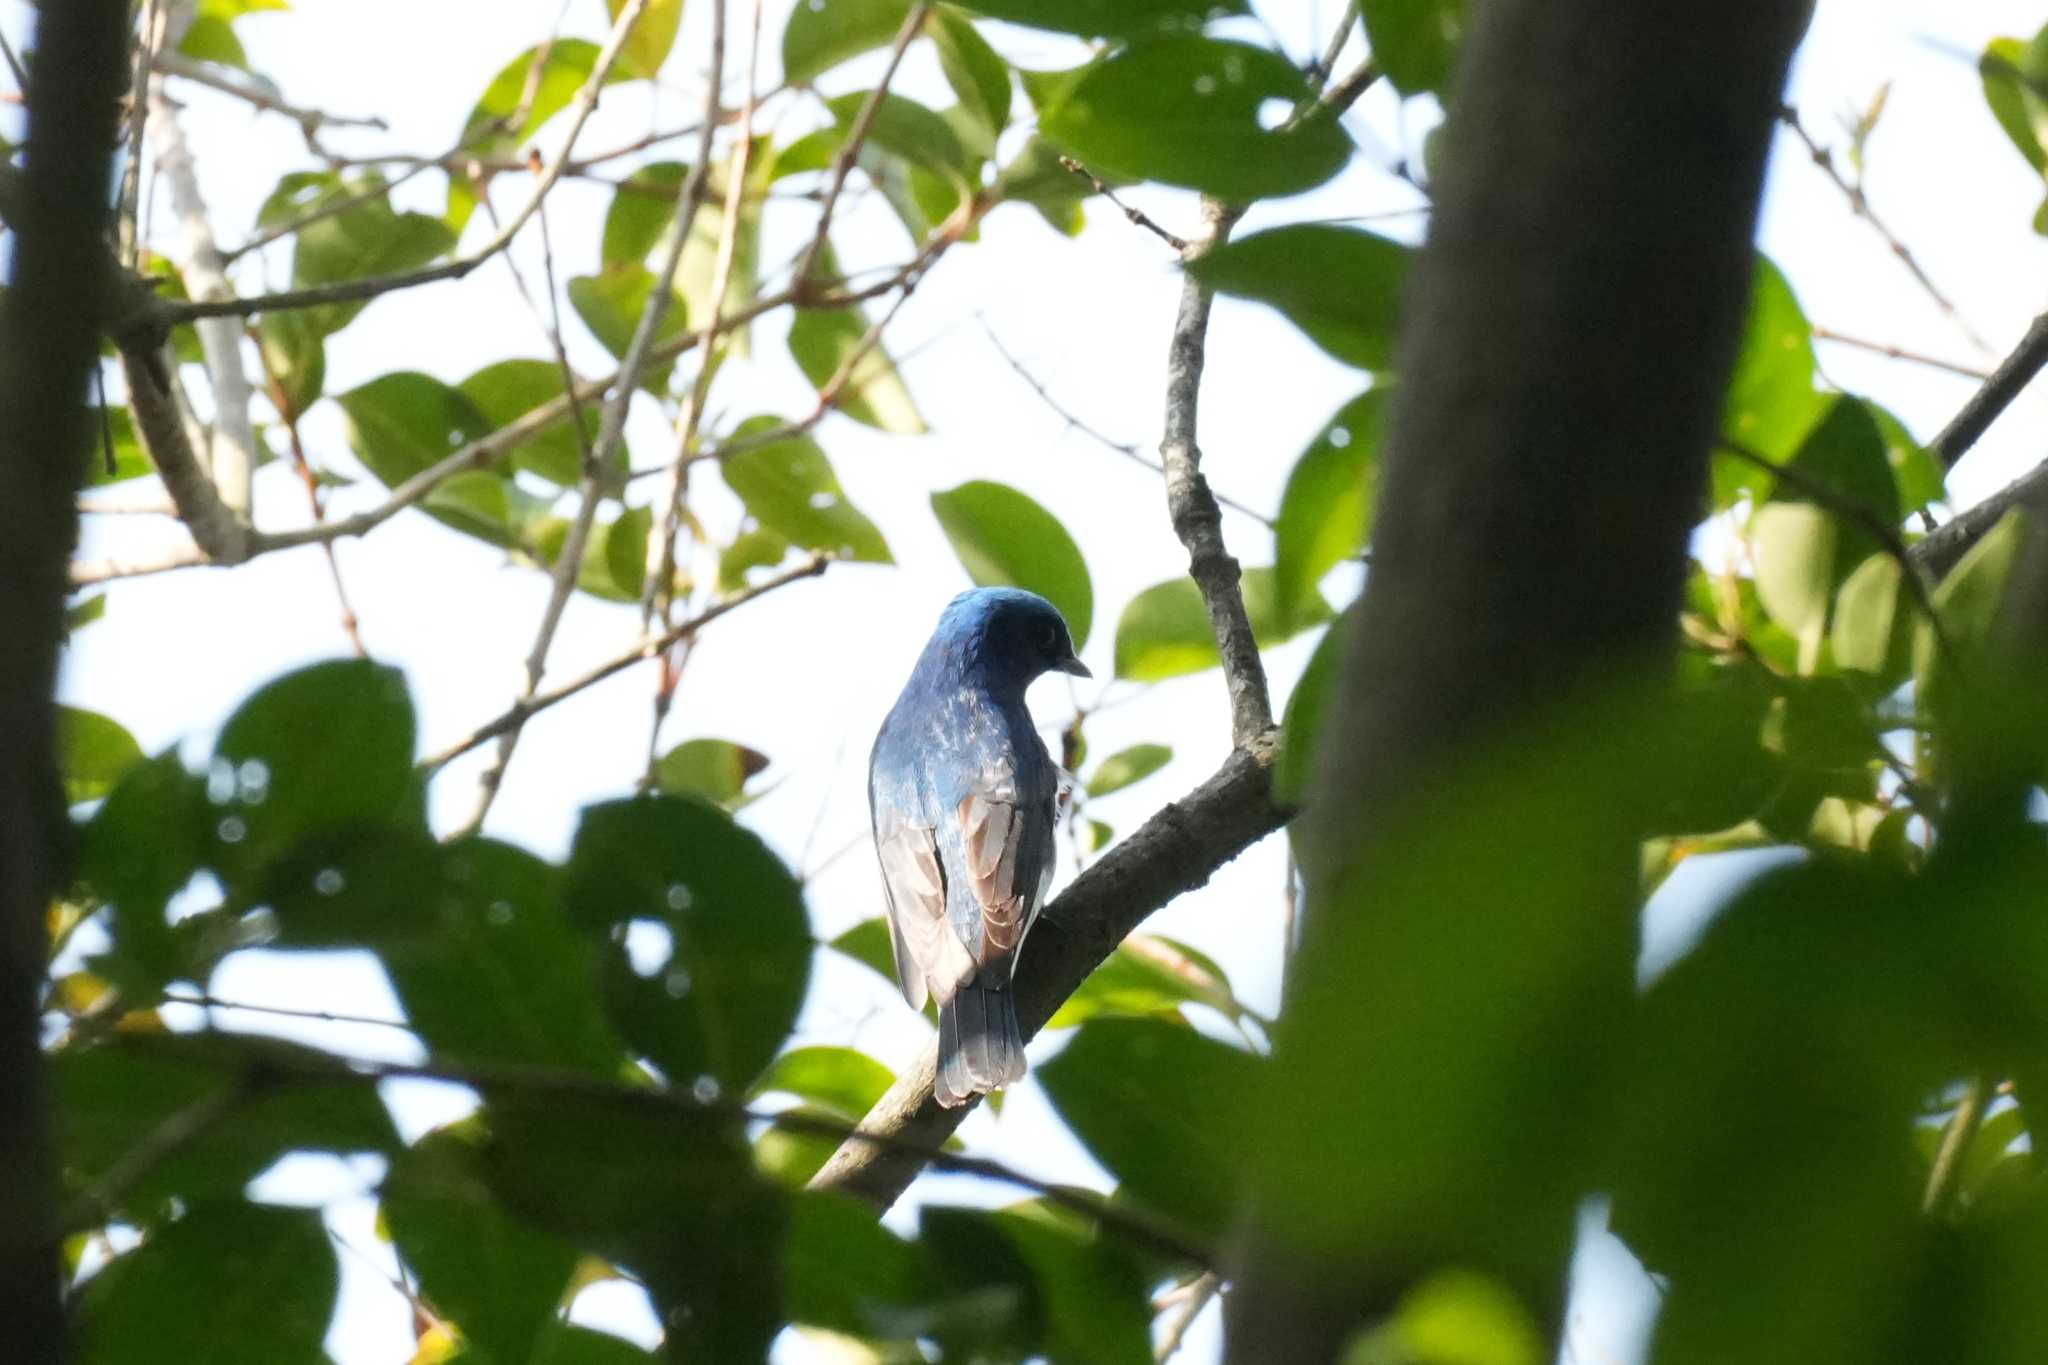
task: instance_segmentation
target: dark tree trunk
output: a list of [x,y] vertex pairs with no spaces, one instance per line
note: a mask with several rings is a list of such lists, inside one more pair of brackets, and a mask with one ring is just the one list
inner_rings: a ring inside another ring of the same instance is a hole
[[110,191],[129,18],[126,0],[65,0],[40,7],[29,102],[26,192],[14,242],[11,287],[0,309],[0,1083],[0,1343],[0,1360],[39,1365],[65,1356],[49,1112],[39,1040],[39,990],[45,970],[45,912],[60,881],[66,817],[57,777],[52,697],[63,630],[67,564],[75,534],[74,502],[89,449],[87,381],[96,357]]
[[[1328,1005],[1367,981],[1401,980],[1400,951],[1428,951],[1429,937],[1382,933],[1387,868],[1456,763],[1620,671],[1670,659],[1690,530],[1701,514],[1707,460],[1746,305],[1755,212],[1782,79],[1808,12],[1798,0],[1755,0],[1729,7],[1544,0],[1478,0],[1445,132],[1431,228],[1407,301],[1369,584],[1351,617],[1344,673],[1327,717],[1317,789],[1298,835],[1310,894],[1276,1055],[1280,1078],[1372,1077],[1384,1058],[1430,1040],[1332,1028]],[[1442,1244],[1392,1246],[1366,1206],[1350,1236],[1326,1226],[1305,1246],[1270,1208],[1285,1199],[1257,1203],[1245,1268],[1230,1299],[1231,1359],[1268,1365],[1332,1361],[1350,1329],[1384,1310],[1417,1272],[1471,1250],[1448,1225]],[[1361,1106],[1417,1104],[1426,1117],[1441,1097],[1343,1094],[1326,1083],[1278,1087],[1279,1152],[1345,1144]],[[1542,1313],[1561,1280],[1575,1190],[1562,1181],[1502,1218],[1536,1218],[1552,1288],[1508,1273]],[[1572,847],[1612,893],[1608,924],[1631,913],[1635,846],[1624,827]],[[1460,941],[1481,941],[1533,907],[1501,873],[1498,895],[1460,904]],[[1625,999],[1629,927],[1608,955]],[[1365,1148],[1344,1155],[1362,1167],[1380,1156]],[[1444,1016],[1443,1031],[1474,1024]]]

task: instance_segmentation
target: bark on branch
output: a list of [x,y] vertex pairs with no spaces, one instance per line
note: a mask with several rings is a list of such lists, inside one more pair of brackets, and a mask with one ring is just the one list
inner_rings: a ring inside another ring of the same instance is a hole
[[89,449],[87,379],[96,360],[96,320],[111,209],[108,197],[131,15],[126,0],[70,0],[38,11],[35,70],[30,83],[27,170],[12,256],[11,286],[0,306],[0,641],[0,897],[0,1304],[0,1360],[55,1363],[66,1355],[46,1084],[40,1044],[39,996],[46,965],[45,913],[61,878],[67,821],[56,770],[53,695],[63,623],[65,566],[76,532],[74,505]]

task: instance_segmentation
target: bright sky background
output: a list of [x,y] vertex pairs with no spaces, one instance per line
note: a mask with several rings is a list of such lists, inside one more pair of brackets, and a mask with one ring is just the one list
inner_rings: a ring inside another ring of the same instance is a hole
[[[862,791],[867,744],[942,605],[967,582],[925,501],[931,491],[986,477],[1020,486],[1063,519],[1089,558],[1098,606],[1085,658],[1107,679],[1116,617],[1132,593],[1185,570],[1156,478],[1067,428],[1004,364],[982,330],[989,327],[1070,410],[1116,440],[1155,445],[1178,276],[1162,244],[1098,207],[1084,236],[1068,241],[1018,205],[988,218],[980,242],[952,250],[900,315],[888,339],[933,433],[891,438],[833,416],[817,432],[851,498],[889,537],[897,568],[845,567],[761,601],[707,633],[691,662],[662,744],[704,734],[740,740],[771,755],[770,791],[744,818],[810,879],[808,903],[821,939],[880,912]],[[1992,34],[2030,35],[2048,14],[2025,1],[1821,0],[1790,94],[1812,132],[1840,146],[1837,116],[1895,82],[1870,152],[1870,200],[2000,356],[2048,299],[2048,253],[2028,225],[2044,186],[1992,123],[1979,94],[1973,58]],[[301,549],[234,571],[193,570],[114,586],[104,621],[79,634],[65,666],[64,698],[120,718],[151,752],[184,740],[200,753],[234,703],[269,676],[347,650],[323,557]],[[300,106],[386,118],[389,135],[326,134],[335,150],[445,151],[492,73],[551,28],[563,0],[298,0],[295,11],[237,25],[254,64]],[[339,552],[369,650],[408,671],[429,750],[458,737],[511,700],[547,593],[546,578],[412,513]],[[1272,510],[1296,454],[1359,383],[1267,310],[1223,300],[1214,314],[1200,430],[1211,482],[1238,500]],[[1827,180],[1781,134],[1760,235],[1817,324],[1983,366],[1993,361],[1943,317]],[[487,828],[554,857],[564,852],[581,804],[626,793],[645,764],[653,675],[641,667],[531,723]],[[501,358],[549,356],[547,337],[498,261],[468,278],[382,299],[328,344],[328,394],[401,368],[453,381]],[[339,1365],[390,1365],[411,1355],[410,1328],[373,1230],[375,1166],[299,1160],[265,1178],[266,1194],[333,1205],[329,1224],[345,1239],[343,1306],[329,1344]],[[1092,755],[1151,740],[1175,747],[1166,771],[1090,811],[1124,833],[1213,770],[1228,748],[1227,702],[1214,672],[1164,685],[1089,722]],[[1284,849],[1270,839],[1149,923],[1214,955],[1256,1009],[1276,1008]],[[279,174],[313,166],[292,124],[195,86],[176,87],[220,243],[239,244]],[[1312,194],[1254,208],[1244,227],[1413,210],[1419,196],[1385,169],[1433,120],[1378,88],[1347,119],[1364,152],[1347,174]],[[245,953],[224,963],[208,987],[226,999],[378,1014],[397,1006],[367,959]],[[797,1041],[854,1044],[901,1068],[929,1034],[879,977],[826,959]],[[1653,1302],[1625,1249],[1589,1234],[1567,1357],[1601,1365],[1637,1356]],[[598,151],[695,118],[710,6],[697,0],[661,90],[640,83],[610,91],[578,146]],[[975,1147],[1043,1177],[1107,1183],[1028,1083],[963,1129]],[[1972,381],[1823,344],[1826,377],[1887,404],[1925,439],[1968,395]],[[720,375],[713,417],[804,413],[813,399],[770,318],[754,328],[756,363]],[[1996,426],[1951,482],[1960,502],[1982,497],[2039,459],[2048,396],[2036,391]],[[618,652],[636,632],[632,610],[577,597],[550,656],[557,680]],[[592,272],[607,187],[566,182],[549,201],[559,276]],[[1658,899],[1650,938],[1663,953],[1725,893],[1730,871],[1689,865]],[[848,269],[902,261],[910,247],[884,206],[863,196],[834,233]],[[1297,60],[1321,49],[1340,0],[1261,0],[1263,21]],[[142,555],[183,535],[169,524],[125,516],[89,520],[83,553]],[[388,1029],[291,1027],[247,1014],[237,1022],[366,1055],[408,1056]],[[414,1083],[388,1092],[408,1136],[463,1112],[462,1093]],[[280,464],[256,478],[258,523],[272,529],[304,523],[303,491]],[[315,462],[353,473],[338,408],[322,402],[301,423]],[[1025,66],[1071,65],[1078,45],[1028,30],[995,28],[998,47]],[[619,1285],[589,1290],[576,1314],[643,1337],[651,1325]],[[470,810],[481,753],[438,779],[433,812],[445,827]],[[896,87],[935,104],[950,103],[928,45],[918,45]],[[1246,564],[1271,562],[1271,536],[1253,520],[1226,513],[1225,536]],[[1168,227],[1190,230],[1192,195],[1145,189],[1130,196]],[[665,425],[647,403],[627,429],[640,467],[665,455]],[[772,214],[762,261],[782,261],[801,244],[809,214]],[[821,121],[816,102],[785,96],[770,113],[784,141]],[[1004,1203],[1011,1194],[959,1179],[927,1178],[917,1195]],[[1277,698],[1285,698],[1308,654],[1307,639],[1268,655]],[[612,366],[563,306],[570,356],[586,374]],[[772,86],[786,0],[770,0],[762,53],[762,87]],[[1033,692],[1048,735],[1071,711],[1065,678]],[[399,205],[439,212],[444,180],[431,172],[397,192]],[[570,0],[563,33],[602,37],[600,0]],[[880,60],[868,57],[824,78],[828,92],[867,88]],[[1182,1359],[1211,1361],[1219,1343],[1212,1309]],[[0,28],[22,41],[32,13],[20,0],[0,0]],[[729,527],[737,504],[707,487],[698,514]],[[332,500],[342,513],[382,497],[368,479]],[[537,233],[512,253],[529,281],[541,279]],[[1425,220],[1411,213],[1374,226],[1412,240]],[[156,203],[155,234],[179,258],[167,205]],[[516,209],[527,180],[506,176],[494,202]],[[264,287],[253,260],[237,268],[242,293]],[[732,4],[736,52],[744,54],[746,5]],[[281,285],[289,256],[271,252],[270,285]]]

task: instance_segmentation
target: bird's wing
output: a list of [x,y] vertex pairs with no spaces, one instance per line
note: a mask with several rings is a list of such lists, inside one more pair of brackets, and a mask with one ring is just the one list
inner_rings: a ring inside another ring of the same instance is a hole
[[1053,804],[1050,800],[1034,803],[1021,797],[1016,782],[1002,779],[977,783],[957,806],[966,884],[979,922],[954,924],[975,966],[986,969],[1000,965],[1013,972],[1017,953],[1042,902],[1053,861]]
[[927,997],[927,977],[940,974],[944,959],[961,955],[946,925],[946,887],[933,828],[909,821],[885,802],[875,808],[875,837],[881,866],[899,986],[912,1009],[922,1009]]

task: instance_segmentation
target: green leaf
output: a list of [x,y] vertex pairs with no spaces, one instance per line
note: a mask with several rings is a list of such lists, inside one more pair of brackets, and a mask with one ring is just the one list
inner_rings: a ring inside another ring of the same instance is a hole
[[1755,563],[1755,580],[1759,600],[1772,619],[1802,641],[1801,672],[1810,672],[1816,660],[1817,647],[1837,585],[1834,571],[1837,558],[1838,521],[1819,505],[1803,502],[1771,502],[1757,509],[1749,522],[1749,536]]
[[724,593],[736,592],[746,586],[748,570],[776,566],[784,560],[791,546],[785,538],[769,530],[757,528],[740,533],[721,553],[719,559],[719,590]]
[[1496,1280],[1466,1270],[1437,1271],[1407,1293],[1392,1319],[1354,1339],[1345,1357],[1346,1364],[1383,1360],[1426,1361],[1438,1365],[1540,1365],[1545,1358],[1542,1337],[1528,1308]]
[[1086,783],[1086,789],[1090,797],[1102,797],[1132,785],[1164,767],[1173,757],[1172,747],[1159,744],[1140,744],[1125,748],[1102,760]]
[[2027,45],[2017,38],[2003,37],[1990,40],[1978,64],[1984,97],[1993,116],[2018,151],[2037,172],[2048,174],[2048,98],[2029,83],[2025,75],[2028,63]]
[[676,745],[658,760],[653,770],[657,786],[663,793],[696,795],[730,810],[745,802],[745,785],[770,764],[767,755],[732,741],[712,738],[693,738]]
[[606,1019],[599,999],[596,956],[590,944],[573,930],[564,912],[560,871],[521,849],[488,839],[468,838],[443,848],[433,878],[400,903],[419,923],[412,932],[380,946],[380,954],[412,1029],[439,1055],[477,1062],[548,1068],[604,1076],[617,1075],[625,1050]]
[[[556,39],[523,51],[499,70],[467,117],[460,140],[463,151],[478,159],[510,156],[537,133],[544,124],[568,106],[595,68],[599,46],[583,39]],[[459,235],[479,201],[474,181],[451,174],[446,222]],[[607,85],[634,78],[632,73],[616,66],[606,80]]]
[[[560,399],[566,391],[563,370],[557,362],[534,359],[509,359],[484,367],[462,380],[457,389],[490,429],[502,429],[545,404]],[[582,473],[583,447],[568,411],[510,448],[506,457],[514,468],[526,470],[564,489],[576,486]],[[600,423],[601,407],[596,401],[581,404],[585,440],[594,447]],[[622,446],[613,463],[623,470],[624,454]]]
[[1056,230],[1069,237],[1076,235],[1086,223],[1082,203],[1094,192],[1090,184],[1061,165],[1057,148],[1034,133],[1007,166],[999,173],[992,191],[999,199],[1029,204]]
[[1281,746],[1275,762],[1274,785],[1276,799],[1291,805],[1301,804],[1307,797],[1315,760],[1323,750],[1321,740],[1324,717],[1329,700],[1337,685],[1345,624],[1341,620],[1323,635],[1290,696],[1284,710]]
[[665,1326],[667,1359],[739,1362],[762,1359],[781,1324],[778,1259],[787,1220],[786,1197],[754,1175],[746,1146],[727,1117],[625,1092],[615,1098],[520,1089],[488,1094],[482,1119],[489,1138],[478,1163],[479,1175],[516,1216],[633,1272],[648,1289]]
[[[771,137],[756,137],[750,147],[746,170],[747,181],[735,223],[734,244],[725,292],[715,311],[727,318],[745,309],[758,298],[761,213],[770,187],[777,175],[778,158]],[[730,154],[713,165],[707,184],[706,199],[693,220],[678,270],[677,285],[693,318],[712,317],[726,197],[734,160]],[[751,325],[741,323],[723,332],[728,353],[739,355],[749,354]]]
[[97,712],[61,705],[57,706],[58,758],[67,801],[73,804],[102,798],[132,768],[143,761],[144,755],[133,735],[117,721]]
[[878,1061],[849,1047],[809,1046],[783,1053],[755,1084],[752,1093],[782,1092],[809,1101],[854,1122],[867,1113],[894,1081],[894,1074]]
[[1113,0],[1113,4],[1097,0],[963,0],[964,8],[1005,21],[1088,37],[1109,37],[1137,40],[1197,33],[1208,19],[1250,13],[1247,0]]
[[1335,119],[1310,118],[1291,131],[1268,130],[1276,115],[1282,118],[1309,93],[1301,73],[1282,55],[1246,44],[1196,37],[1174,37],[1129,48],[1088,70],[1065,99],[1041,115],[1040,131],[1094,169],[1196,189],[1233,202],[1300,193],[1331,179],[1348,162],[1353,148],[1349,136]]
[[806,0],[793,8],[783,33],[782,58],[784,80],[791,84],[807,84],[823,72],[859,54],[889,44],[905,22],[910,9],[909,0]]
[[112,906],[113,946],[94,960],[94,970],[118,985],[136,1006],[145,1005],[185,966],[165,916],[168,902],[199,870],[214,816],[202,783],[187,772],[174,751],[131,767],[109,793],[84,830],[80,841],[79,878],[96,898]]
[[1047,1359],[1112,1365],[1144,1360],[1150,1351],[1150,1313],[1147,1276],[1108,1236],[1069,1211],[1037,1201],[994,1212],[990,1217],[1035,1275],[1044,1321],[1042,1348]]
[[[1198,589],[1191,579],[1176,578],[1142,591],[1127,604],[1118,622],[1115,652],[1117,677],[1135,681],[1154,681],[1204,670],[1220,663],[1207,611]],[[1272,569],[1254,568],[1243,572],[1241,588],[1255,639],[1263,647],[1272,646],[1331,619],[1335,613],[1319,595],[1281,612]]]
[[1359,554],[1369,534],[1386,404],[1386,391],[1377,387],[1358,396],[1338,411],[1297,461],[1287,481],[1275,527],[1275,591],[1283,607],[1310,598],[1325,575],[1338,564]]
[[856,1335],[892,1335],[891,1325],[900,1322],[928,1296],[928,1275],[918,1248],[882,1226],[868,1206],[840,1193],[821,1191],[804,1193],[793,1199],[782,1259],[786,1278],[785,1309],[793,1320]]
[[1947,499],[1944,467],[1938,457],[1915,439],[1896,416],[1874,402],[1860,400],[1877,425],[1897,487],[1902,516],[1920,512],[1932,504]]
[[383,375],[336,397],[346,416],[349,445],[363,465],[386,486],[394,486],[434,465],[460,447],[489,434],[493,425],[464,393],[420,372],[402,371]]
[[529,1365],[660,1365],[661,1358],[620,1337],[598,1330],[559,1320],[550,1323],[543,1330]]
[[688,169],[680,162],[662,161],[638,166],[615,190],[604,220],[601,242],[601,262],[606,269],[641,265],[676,219],[678,195]]
[[356,659],[308,665],[261,687],[237,708],[219,732],[210,779],[221,815],[215,833],[234,861],[254,867],[312,833],[359,824],[385,824],[409,806],[417,722],[404,677],[398,670]]
[[1201,1236],[1222,1236],[1235,1216],[1245,1162],[1230,1125],[1217,1119],[1242,1103],[1258,1064],[1254,1058],[1180,1025],[1160,1020],[1100,1018],[1082,1028],[1069,1046],[1038,1070],[1039,1080],[1056,1109],[1096,1158],[1119,1179],[1119,1195],[1175,1220]]
[[[106,486],[155,473],[155,467],[138,439],[129,409],[121,405],[110,405],[101,409],[106,423],[105,440],[97,432],[87,455],[85,484],[94,487]],[[113,452],[113,468],[109,471],[106,454],[109,444]]]
[[1361,230],[1330,225],[1306,224],[1268,230],[1226,243],[1189,264],[1191,274],[1218,291],[1275,306],[1332,357],[1367,370],[1384,370],[1391,367],[1401,294],[1411,252],[1406,246]]
[[55,1130],[61,1154],[64,1190],[75,1196],[98,1188],[134,1149],[165,1129],[231,1100],[229,1111],[120,1189],[111,1214],[144,1226],[157,1220],[172,1198],[190,1205],[236,1195],[246,1183],[290,1151],[390,1153],[400,1143],[374,1087],[357,1078],[297,1080],[258,1091],[248,1087],[252,1064],[269,1055],[321,1063],[327,1055],[279,1041],[174,1036],[124,1039],[118,1044],[62,1049],[51,1058]]
[[247,52],[227,21],[217,16],[202,14],[193,19],[177,46],[182,55],[199,60],[248,70]]
[[[684,7],[683,0],[647,0],[636,23],[626,39],[620,57],[621,67],[629,74],[652,79],[658,75],[675,42]],[[627,0],[605,0],[612,19],[616,21]]]
[[832,940],[827,946],[876,972],[893,986],[897,984],[890,931],[884,918],[876,917],[861,922]]
[[[1770,459],[1782,461],[1792,456],[1828,409],[1828,398],[1814,389],[1815,365],[1811,326],[1782,273],[1767,257],[1756,257],[1744,338],[1722,412],[1722,430],[1726,438]],[[1760,500],[1772,492],[1772,475],[1750,462],[1717,451],[1713,466],[1715,506],[1725,509],[1744,493]]]
[[1447,92],[1454,60],[1467,24],[1466,0],[1363,0],[1361,11],[1370,52],[1396,87],[1406,96],[1429,91],[1441,95]]
[[294,413],[304,413],[323,393],[325,374],[324,335],[308,310],[290,310],[264,313],[257,321],[257,340],[266,374],[275,380],[287,408]]
[[845,366],[852,366],[833,403],[837,410],[866,425],[895,433],[920,434],[928,430],[895,366],[879,343],[860,351],[870,325],[862,309],[853,307],[832,309],[797,309],[790,328],[787,345],[798,366],[821,395]]
[[527,1362],[569,1287],[579,1255],[571,1246],[508,1215],[478,1172],[476,1144],[451,1130],[431,1133],[395,1158],[381,1191],[381,1219],[397,1251],[416,1276],[420,1293],[432,1302],[438,1315],[453,1322],[466,1340],[500,1361]]
[[224,1201],[195,1208],[95,1275],[83,1291],[82,1365],[135,1365],[173,1360],[218,1365],[318,1360],[339,1293],[339,1266],[318,1210],[287,1209]]
[[1007,586],[1028,589],[1051,601],[1067,622],[1077,650],[1085,645],[1092,626],[1093,600],[1092,581],[1081,551],[1057,518],[1021,491],[995,482],[973,481],[930,495],[933,511],[972,581],[981,586]]
[[1875,675],[1881,686],[1894,685],[1904,677],[1910,664],[1912,614],[1910,600],[1906,598],[1901,565],[1895,556],[1882,551],[1866,559],[1845,580],[1836,599],[1830,638],[1836,666]]
[[[607,267],[600,275],[572,277],[565,287],[572,306],[590,332],[616,358],[623,359],[658,284],[653,272],[640,265]],[[688,330],[687,308],[681,296],[672,293],[659,321],[650,345],[657,345],[681,338]],[[674,364],[673,360],[648,364],[642,371],[640,386],[654,393],[664,389]]]
[[[963,175],[971,161],[957,134],[940,114],[912,100],[887,91],[876,110],[867,137],[867,145],[877,147],[915,165],[950,174]],[[850,130],[869,99],[868,92],[852,92],[826,101],[843,134]]]
[[1155,935],[1133,934],[1061,1005],[1045,1028],[1052,1029],[1074,1027],[1100,1017],[1161,1018],[1184,1024],[1182,1005],[1203,1004],[1234,1021],[1246,1013],[1233,994],[1227,976],[1214,960],[1183,943]]
[[[429,263],[455,247],[456,235],[441,219],[421,213],[395,211],[380,197],[307,224],[296,233],[293,272],[294,288],[313,288],[351,280],[411,271]],[[320,305],[306,311],[310,325],[324,334],[339,330],[371,303],[371,299]]]
[[603,531],[602,542],[605,569],[612,588],[623,601],[638,601],[642,593],[647,575],[647,554],[652,531],[652,508],[643,505],[624,509]]
[[935,8],[927,22],[926,31],[935,45],[943,74],[965,110],[969,112],[992,142],[1007,126],[1013,94],[1009,66],[978,32],[972,21],[948,5]]
[[2034,532],[2032,521],[2018,508],[2013,508],[1959,560],[1933,593],[1934,608],[1942,629],[1938,637],[1931,622],[1921,621],[1916,628],[1914,663],[1918,703],[1931,710],[1945,706],[1971,670],[1972,663],[1993,637],[2005,602],[2006,590],[2027,537]]
[[[829,552],[854,562],[893,563],[887,544],[872,522],[847,500],[828,459],[812,438],[800,434],[737,452],[718,463],[725,481],[761,525],[801,547]],[[742,422],[730,439],[741,442],[782,425],[774,417],[760,416]]]
[[624,1036],[684,1087],[705,1076],[727,1093],[741,1093],[781,1047],[803,998],[812,949],[800,886],[766,845],[715,807],[691,798],[656,797],[599,804],[585,810],[570,856],[565,897],[571,920],[594,931],[641,919],[666,928],[674,944],[669,959],[642,977],[619,942],[607,942],[601,969],[608,1004]]

